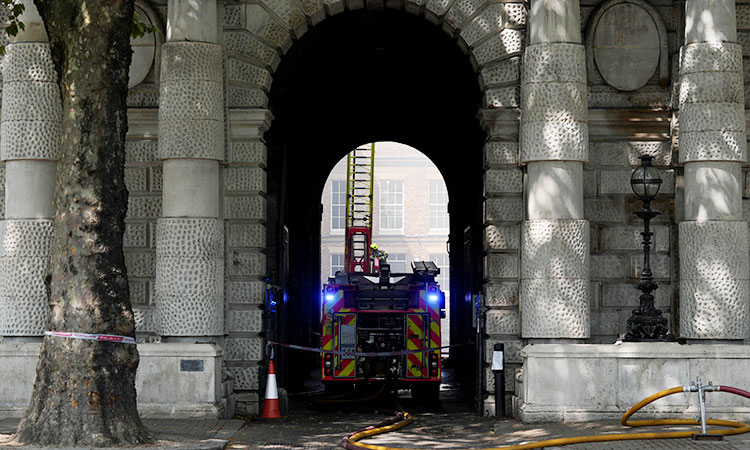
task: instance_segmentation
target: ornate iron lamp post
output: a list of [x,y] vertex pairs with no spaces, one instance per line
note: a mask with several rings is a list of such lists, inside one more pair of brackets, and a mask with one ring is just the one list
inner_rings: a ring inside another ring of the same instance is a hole
[[649,229],[649,222],[660,213],[650,209],[650,204],[657,194],[662,182],[657,169],[652,166],[653,157],[649,155],[642,155],[641,160],[641,165],[634,170],[631,179],[631,186],[635,194],[644,204],[644,210],[633,212],[644,221],[643,243],[644,251],[644,262],[640,280],[635,287],[642,292],[639,307],[633,310],[631,316],[627,322],[627,332],[622,341],[639,342],[650,342],[654,341],[669,342],[675,340],[668,330],[667,319],[662,316],[662,312],[654,307],[654,297],[651,293],[659,287],[653,282],[649,256],[650,250],[652,233]]

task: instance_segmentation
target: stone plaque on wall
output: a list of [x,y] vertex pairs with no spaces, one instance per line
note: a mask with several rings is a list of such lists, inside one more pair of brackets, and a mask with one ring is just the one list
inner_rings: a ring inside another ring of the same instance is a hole
[[660,85],[669,85],[668,62],[668,42],[665,24],[659,12],[649,3],[643,0],[609,0],[601,4],[589,20],[586,44],[589,79],[595,80],[601,76],[600,80],[621,91],[633,91],[645,86],[656,74]]
[[603,13],[594,32],[594,58],[598,69],[604,80],[609,84],[619,90],[630,91],[637,89],[645,85],[653,76],[658,66],[660,54],[660,46],[659,35],[656,24],[649,13],[639,6],[631,3],[623,3],[613,6]]

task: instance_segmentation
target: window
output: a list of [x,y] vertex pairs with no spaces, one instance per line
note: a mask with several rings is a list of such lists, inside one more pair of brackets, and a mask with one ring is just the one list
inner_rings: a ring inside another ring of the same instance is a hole
[[387,181],[381,181],[380,188],[380,230],[387,232],[399,232],[403,233],[404,224],[403,211],[404,204],[403,187],[403,180],[389,180]]
[[440,230],[440,231],[449,229],[449,219],[447,207],[448,201],[448,195],[445,183],[441,180],[429,180],[429,230],[433,231]]
[[333,180],[331,188],[331,230],[345,230],[346,214],[346,181],[342,180]]
[[344,270],[345,262],[345,254],[330,254],[330,270],[331,268],[330,276],[335,276],[336,272]]
[[445,292],[447,297],[450,290],[449,281],[449,255],[444,253],[442,254],[429,254],[428,260],[432,261],[438,266],[440,270],[440,274],[436,277],[436,281],[440,284],[441,290]]
[[393,273],[407,273],[406,266],[406,253],[389,253],[387,261],[390,265],[391,271]]

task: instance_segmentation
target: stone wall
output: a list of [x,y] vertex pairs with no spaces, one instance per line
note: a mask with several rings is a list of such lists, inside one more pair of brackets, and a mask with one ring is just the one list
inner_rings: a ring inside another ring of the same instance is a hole
[[[582,29],[587,31],[587,75],[589,86],[589,160],[584,166],[584,216],[590,223],[591,254],[590,271],[591,343],[611,343],[626,330],[626,322],[633,308],[639,305],[639,292],[634,287],[642,269],[642,238],[643,222],[631,213],[642,209],[642,204],[633,194],[629,183],[632,169],[640,163],[638,157],[643,154],[652,154],[664,180],[657,200],[652,203],[652,209],[663,213],[652,222],[653,239],[651,267],[659,287],[655,292],[656,304],[670,320],[670,328],[678,329],[672,319],[672,304],[676,297],[676,276],[675,177],[673,166],[671,131],[671,83],[678,79],[676,72],[670,72],[667,80],[661,78],[658,61],[653,74],[642,87],[628,91],[620,91],[606,82],[600,71],[607,71],[606,59],[593,60],[593,20],[598,17],[605,22],[607,16],[597,16],[599,5],[617,3],[581,0]],[[651,59],[662,56],[671,61],[678,51],[677,31],[680,8],[668,0],[650,2],[663,23],[668,40],[667,55],[648,55]],[[651,38],[659,43],[658,28],[654,26]],[[622,23],[628,24],[626,18],[621,18]]]
[[[750,0],[737,0],[736,5],[737,31],[737,39],[742,47],[742,60],[745,109],[745,115],[747,121],[747,111],[750,106]],[[750,166],[743,164],[743,183],[742,199],[743,221],[750,221]]]

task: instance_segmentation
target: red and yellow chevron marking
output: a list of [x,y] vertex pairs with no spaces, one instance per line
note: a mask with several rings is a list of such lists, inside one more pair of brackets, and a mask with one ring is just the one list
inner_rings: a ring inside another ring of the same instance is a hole
[[[424,327],[424,320],[422,315],[418,314],[407,314],[407,350],[418,350],[423,349]],[[407,377],[414,378],[421,378],[424,365],[424,355],[420,353],[407,354]]]
[[[355,358],[343,358],[342,355],[334,355],[334,365],[333,376],[338,378],[355,376]],[[339,315],[339,326],[350,325],[356,325],[356,314],[346,314],[344,315]],[[339,343],[341,330],[336,328],[334,336],[334,349],[341,350]],[[340,363],[340,370],[338,367]]]
[[343,359],[341,362],[341,370],[334,369],[334,376],[339,378],[346,377],[354,377],[355,360],[351,359]]

